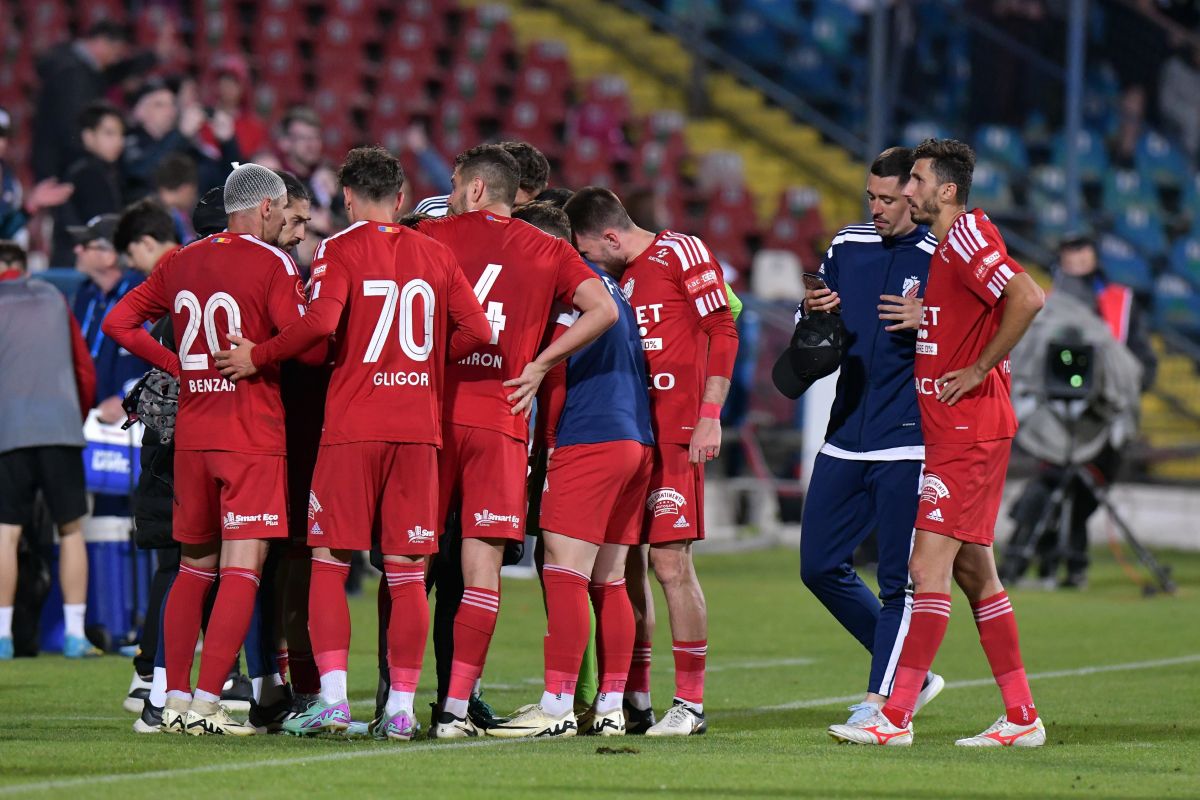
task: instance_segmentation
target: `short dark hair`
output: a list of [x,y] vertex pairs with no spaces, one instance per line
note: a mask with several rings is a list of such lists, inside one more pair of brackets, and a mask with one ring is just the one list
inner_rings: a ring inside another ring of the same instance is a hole
[[282,179],[286,188],[287,200],[287,205],[300,201],[312,202],[312,195],[308,188],[297,176],[290,172],[285,170],[274,170],[278,176]]
[[624,230],[633,227],[633,222],[618,197],[609,188],[590,186],[577,191],[564,207],[575,235],[596,235],[609,228]]
[[124,125],[124,118],[120,110],[111,102],[104,100],[96,100],[87,104],[80,113],[78,120],[80,132],[94,130],[108,117],[114,117]]
[[913,160],[930,159],[932,169],[940,184],[952,183],[956,185],[956,202],[962,205],[967,203],[971,187],[975,162],[975,153],[969,145],[955,139],[925,139],[912,152]]
[[293,123],[300,122],[317,128],[321,127],[320,119],[316,112],[310,107],[301,105],[297,105],[289,108],[285,113],[280,123],[280,130],[286,134]]
[[85,39],[105,38],[117,42],[128,43],[132,38],[129,26],[112,19],[101,19],[91,25],[84,34]]
[[398,159],[385,149],[378,146],[368,146],[351,149],[338,173],[340,185],[373,202],[379,202],[395,198],[401,190],[405,179],[404,171]]
[[411,229],[415,229],[424,221],[435,219],[432,215],[422,212],[413,212],[403,216],[398,220],[397,224]]
[[0,240],[0,262],[15,263],[19,263],[22,270],[27,269],[27,252],[17,242],[10,240]]
[[160,243],[178,243],[178,237],[174,221],[167,209],[155,198],[145,198],[126,207],[121,214],[113,234],[113,244],[118,253],[124,252],[131,243],[146,235]]
[[546,157],[538,148],[524,141],[507,141],[499,143],[501,147],[515,158],[518,164],[519,180],[519,188],[531,195],[536,196],[546,188],[548,182],[550,165]]
[[186,185],[198,185],[198,172],[196,163],[192,158],[182,153],[171,153],[163,158],[154,172],[154,179],[156,188],[174,190]]
[[535,201],[518,206],[512,213],[513,218],[522,220],[546,233],[569,241],[571,237],[570,220],[562,209],[552,203],[544,201]]
[[488,189],[490,199],[511,206],[515,201],[516,194],[521,178],[520,168],[515,158],[505,149],[499,145],[483,144],[469,149],[456,157],[454,165],[463,181],[470,181],[477,177],[481,178]]
[[905,185],[909,179],[914,162],[912,149],[904,147],[891,147],[881,152],[872,163],[869,170],[872,175],[882,178],[896,177],[900,186]]
[[555,187],[553,188],[548,188],[541,192],[535,197],[535,201],[540,202],[548,202],[562,209],[574,194],[574,191],[563,187]]

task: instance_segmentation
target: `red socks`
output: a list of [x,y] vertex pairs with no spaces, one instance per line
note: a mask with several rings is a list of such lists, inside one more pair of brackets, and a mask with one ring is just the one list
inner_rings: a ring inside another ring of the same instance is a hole
[[429,609],[425,586],[424,563],[406,564],[385,561],[385,574],[391,602],[391,610],[387,633],[388,658],[391,689],[402,692],[415,693],[419,680],[429,626]]
[[707,640],[689,641],[681,641],[675,640],[672,647],[675,664],[675,697],[696,705],[701,705],[703,701]]
[[349,565],[340,562],[313,558],[312,563],[309,603],[309,633],[317,671],[322,674],[335,670],[346,671],[350,638],[350,616],[345,591],[345,581],[349,573]]
[[216,570],[198,568],[182,564],[176,577],[171,585],[164,612],[164,653],[167,676],[167,691],[191,694],[191,673],[202,620],[204,603],[216,579]]
[[950,615],[951,595],[940,593],[916,593],[914,597],[909,631],[906,635],[897,667],[893,690],[882,712],[896,727],[906,727],[910,721],[916,701],[935,656],[944,638]]
[[[599,693],[622,695],[626,689],[633,652],[635,635],[635,622],[632,607],[626,589],[625,578],[614,582],[602,584],[591,583],[589,590],[597,621],[597,651],[599,678]],[[646,656],[646,676],[648,681],[649,649],[647,645]]]
[[650,676],[652,645],[651,641],[635,641],[633,649],[626,687],[626,692],[650,693]]
[[1020,652],[1018,630],[1007,593],[1003,591],[972,605],[981,643],[1001,692],[1008,720],[1020,724],[1031,724],[1038,716],[1032,698]]
[[251,569],[227,567],[220,570],[221,579],[205,638],[196,690],[219,697],[232,665],[246,637],[254,607],[259,585],[259,574]]
[[581,661],[590,635],[590,624],[588,610],[588,576],[562,566],[548,564],[543,567],[542,578],[546,595],[547,617],[547,633],[544,640],[544,664],[545,692],[567,698],[574,695]]
[[453,641],[454,645],[450,683],[446,697],[466,702],[470,697],[476,682],[482,673],[487,653],[495,628],[500,598],[498,591],[477,587],[466,587],[454,623]]

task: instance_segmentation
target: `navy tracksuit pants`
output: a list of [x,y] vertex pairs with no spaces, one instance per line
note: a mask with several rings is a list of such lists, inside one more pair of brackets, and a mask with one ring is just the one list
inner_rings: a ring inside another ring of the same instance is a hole
[[[922,470],[922,461],[856,461],[818,454],[803,509],[801,537],[801,580],[856,639],[872,654],[868,691],[889,696],[911,609],[908,566]],[[879,550],[878,599],[855,572],[852,560],[855,549],[874,529]]]

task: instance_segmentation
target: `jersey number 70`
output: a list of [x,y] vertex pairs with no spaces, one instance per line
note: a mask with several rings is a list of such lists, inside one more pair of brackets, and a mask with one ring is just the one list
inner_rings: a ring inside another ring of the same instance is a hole
[[[384,302],[369,344],[363,358],[363,363],[373,363],[378,361],[397,313],[397,306],[400,305],[399,343],[405,354],[414,361],[427,361],[433,348],[433,330],[435,301],[433,289],[429,283],[421,279],[411,280],[401,288],[392,280],[363,280],[363,296],[383,296]],[[422,320],[413,320],[414,304],[417,296],[424,300],[424,314]],[[417,344],[414,333],[417,326],[423,327],[424,336],[421,345]]]

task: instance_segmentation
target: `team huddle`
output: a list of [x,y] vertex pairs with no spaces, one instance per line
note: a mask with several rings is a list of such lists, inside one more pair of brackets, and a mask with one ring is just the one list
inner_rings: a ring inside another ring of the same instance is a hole
[[[398,161],[381,147],[350,151],[339,173],[349,226],[319,244],[307,284],[279,241],[288,191],[280,175],[252,163],[236,168],[223,187],[227,229],[178,250],[108,315],[103,330],[131,352],[178,379],[173,530],[183,556],[162,615],[165,690],[160,729],[171,733],[242,735],[279,730],[300,735],[344,731],[352,726],[347,687],[350,623],[345,584],[355,550],[381,555],[381,673],[387,684],[368,732],[379,739],[408,740],[419,732],[413,706],[431,621],[426,585],[436,571],[461,571],[461,598],[437,596],[437,604],[457,601],[450,653],[438,652],[440,688],[429,733],[434,738],[702,733],[707,620],[690,544],[703,537],[703,467],[720,453],[720,417],[737,349],[737,334],[720,266],[697,237],[637,228],[611,191],[588,187],[559,208],[541,201],[514,209],[521,186],[520,165],[503,146],[482,144],[456,158],[446,217],[397,220],[405,177]],[[538,401],[533,451],[549,455],[540,488],[541,573],[546,605],[545,690],[541,700],[481,729],[471,714],[500,607],[500,571],[507,550],[529,527],[530,414]],[[307,596],[272,615],[280,653],[292,652],[263,684],[249,722],[236,721],[219,702],[223,683],[246,637],[261,582],[307,585]],[[672,708],[657,721],[649,698],[649,566],[665,589],[674,644],[677,690]],[[594,609],[597,692],[577,709],[575,684],[592,637],[588,600]],[[308,638],[320,685],[302,687],[296,671]],[[142,327],[169,315],[175,347],[164,346]],[[191,681],[195,647],[215,583],[197,682]],[[307,515],[296,514],[297,487],[307,495]],[[297,416],[318,420],[297,436]]]

